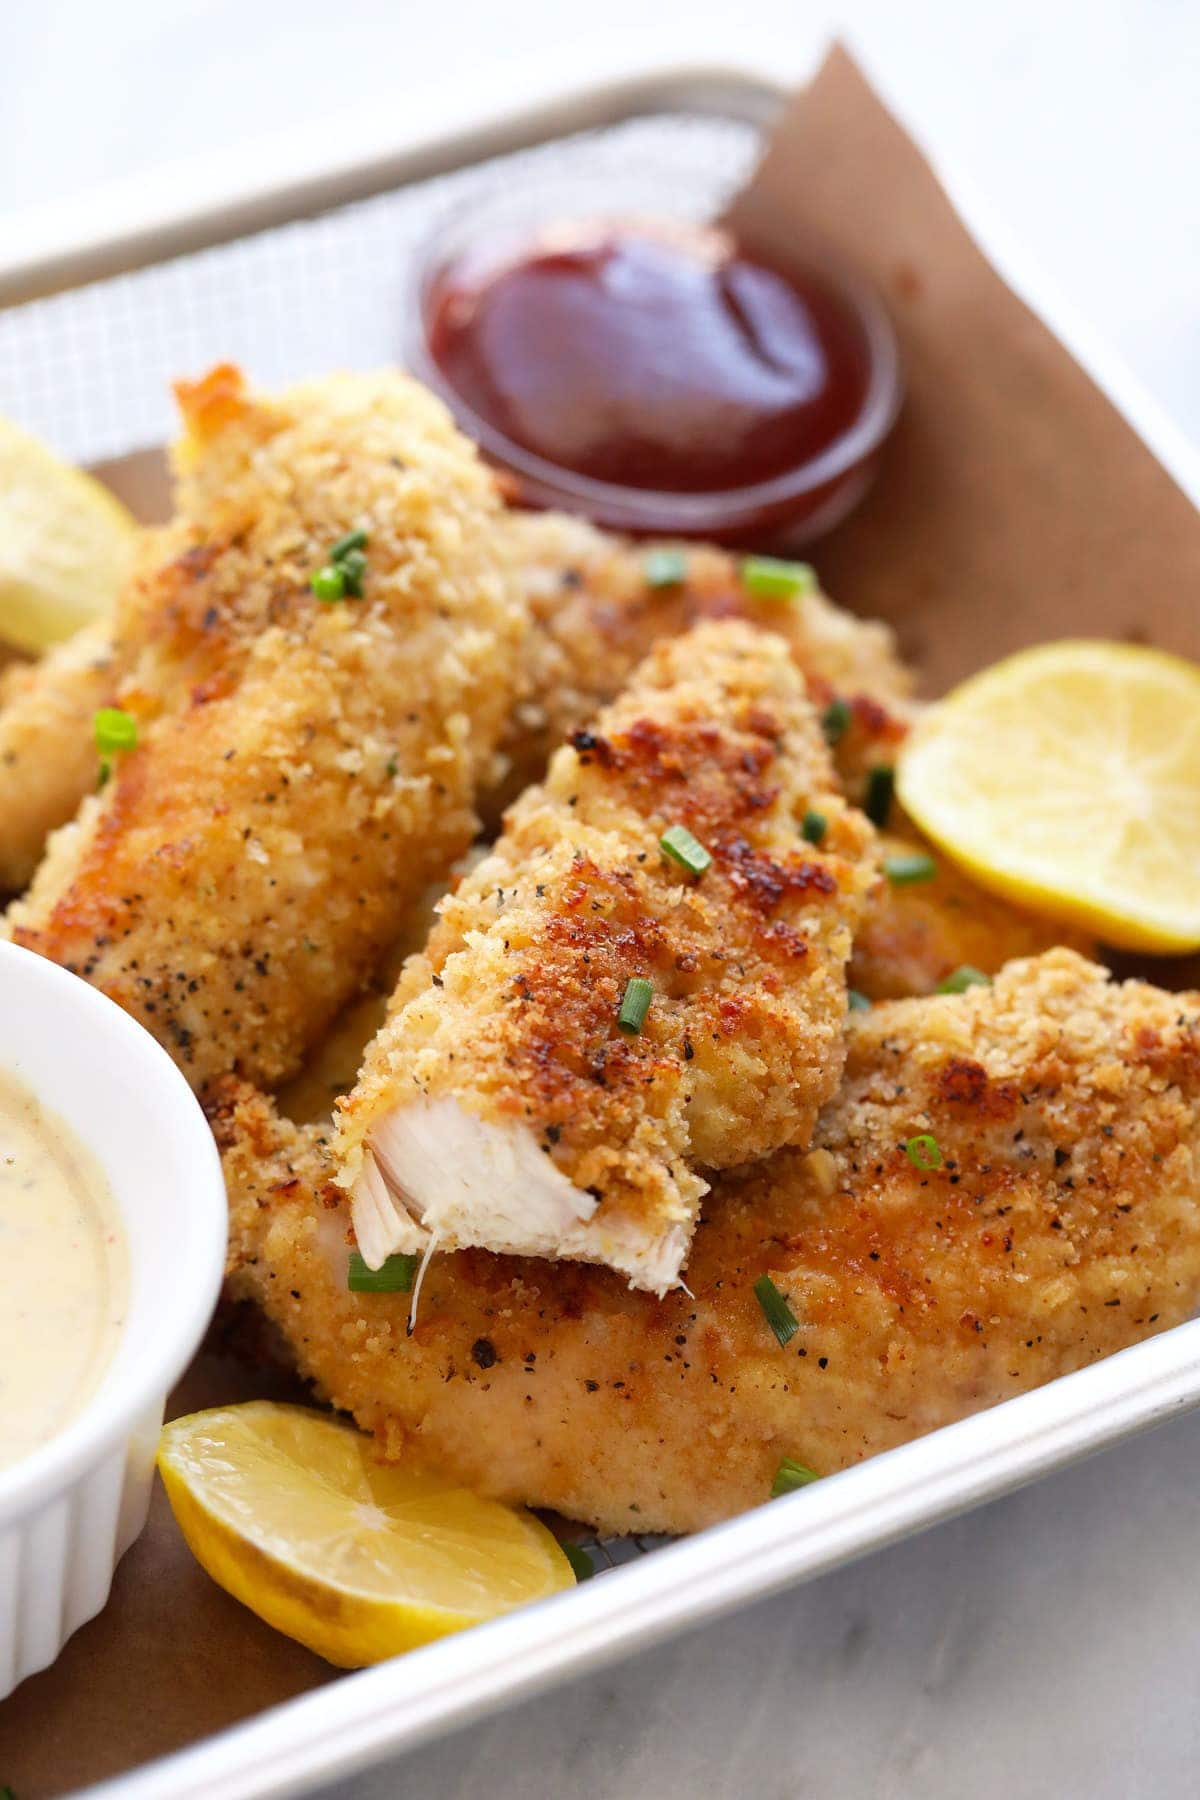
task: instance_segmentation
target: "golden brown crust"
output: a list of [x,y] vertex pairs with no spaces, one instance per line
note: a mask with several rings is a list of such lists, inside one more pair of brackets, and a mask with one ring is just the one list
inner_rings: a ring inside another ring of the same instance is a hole
[[[847,724],[834,749],[844,790],[861,799],[872,767],[893,762],[911,713],[910,682],[884,627],[856,620],[815,593],[787,604],[756,599],[743,589],[735,556],[707,546],[667,546],[684,556],[685,579],[678,586],[651,588],[645,577],[647,551],[564,515],[505,513],[494,520],[495,551],[526,593],[532,616],[521,656],[521,691],[504,730],[501,757],[483,771],[479,810],[490,821],[530,781],[541,777],[553,748],[613,697],[657,637],[677,634],[702,618],[741,617],[784,634],[820,705],[845,700]],[[242,616],[235,631],[229,610],[243,603],[221,589],[221,559],[211,538],[199,543],[186,527],[169,536],[149,582],[131,582],[108,683],[80,676],[92,652],[83,635],[39,666],[8,677],[11,702],[0,714],[0,888],[20,889],[32,875],[48,830],[68,819],[96,779],[88,713],[112,699],[118,672],[143,641],[152,644],[156,667],[152,694],[130,679],[128,704],[162,711],[164,674],[169,666],[177,690],[214,698],[254,624],[275,621],[287,592],[272,596],[269,615]],[[924,886],[878,889],[856,950],[852,984],[873,999],[929,992],[960,964],[970,963],[989,973],[1014,956],[1034,954],[1060,941],[1088,949],[1086,940],[984,892],[939,857],[939,879]],[[185,391],[190,431],[175,456],[190,508],[206,515],[220,509],[226,533],[236,539],[245,515],[223,501],[245,488],[244,453],[255,450],[266,413],[243,416],[247,398],[226,366]],[[897,834],[921,842],[902,819]],[[228,443],[221,427],[241,417]]]
[[[1070,951],[1010,966],[989,990],[881,1005],[855,1025],[847,1081],[817,1131],[823,1155],[786,1150],[744,1177],[722,1178],[695,1238],[687,1293],[655,1300],[601,1271],[465,1252],[431,1261],[414,1336],[407,1338],[408,1296],[353,1296],[344,1289],[347,1210],[330,1184],[321,1135],[279,1122],[256,1096],[226,1093],[220,1131],[233,1206],[232,1285],[282,1329],[303,1372],[396,1455],[423,1452],[487,1493],[547,1505],[608,1530],[692,1530],[765,1499],[780,1458],[791,1455],[825,1474],[1060,1375],[1187,1318],[1200,1294],[1200,995],[1173,996],[1137,983],[1118,985]],[[785,1348],[770,1333],[752,1288],[767,1273],[787,1298],[800,1329]],[[937,1138],[943,1166],[923,1173],[900,1146],[919,1131]]]
[[[498,789],[485,793],[480,810],[489,819],[542,771],[554,747],[618,692],[630,669],[658,637],[676,635],[703,618],[740,617],[785,637],[819,707],[843,702],[843,726],[832,749],[843,792],[862,803],[873,768],[893,766],[913,714],[912,682],[885,627],[844,613],[818,592],[786,603],[754,598],[740,579],[737,556],[703,545],[638,546],[564,515],[508,513],[501,522],[499,544],[529,598],[533,621],[524,664],[527,689],[501,741],[506,763]],[[1061,942],[1089,953],[1092,946],[1083,936],[989,895],[940,856],[938,878],[929,884],[877,888],[857,943],[851,984],[872,999],[928,993],[963,963],[992,973],[1010,959],[1039,953]],[[684,581],[656,589],[646,582],[647,555],[665,547],[683,557]],[[898,811],[893,826],[901,851],[928,847]]]
[[[530,783],[540,778],[555,748],[620,692],[634,668],[661,638],[677,636],[706,620],[741,619],[785,638],[819,705],[844,697],[851,705],[854,723],[837,752],[857,797],[864,769],[873,761],[886,760],[905,729],[912,683],[885,625],[861,620],[831,604],[818,590],[786,601],[757,598],[744,587],[737,555],[708,545],[666,543],[640,546],[565,514],[508,512],[499,523],[498,548],[527,597],[533,621],[524,661],[525,691],[501,740],[502,764],[499,780],[480,806],[485,818],[495,818]],[[680,558],[684,578],[678,583],[652,587],[647,579],[648,557],[666,550]]]
[[[545,783],[518,801],[494,850],[446,901],[426,951],[402,979],[404,1002],[369,1049],[360,1082],[342,1108],[341,1142],[348,1187],[357,1176],[363,1138],[396,1108],[449,1095],[486,1121],[523,1125],[576,1187],[599,1198],[598,1222],[687,1222],[705,1185],[695,1174],[808,1138],[818,1109],[835,1090],[843,1054],[846,961],[875,871],[872,828],[838,796],[821,726],[784,641],[742,623],[706,624],[652,652],[620,699],[556,755]],[[670,825],[689,829],[713,857],[699,881],[663,854],[659,840]],[[641,1033],[625,1036],[616,1023],[626,985],[635,976],[651,981],[654,996]],[[805,843],[799,827],[810,808],[828,820],[820,848]],[[479,1237],[495,1249],[518,1240]]]
[[[466,848],[474,829],[473,794],[511,700],[522,619],[486,543],[496,509],[490,481],[437,402],[399,375],[337,377],[258,401],[226,372],[184,395],[189,430],[177,521],[121,601],[117,629],[139,652],[129,660],[120,702],[139,719],[139,747],[122,757],[108,789],[56,838],[28,898],[12,911],[13,937],[90,979],[147,1024],[197,1083],[235,1067],[267,1085],[284,1078],[387,949],[414,898]],[[360,524],[370,533],[364,598],[332,606],[317,601],[308,583],[336,537]]]
[[[885,627],[856,620],[815,593],[787,605],[753,598],[740,582],[736,557],[707,546],[668,546],[685,556],[685,580],[676,587],[652,588],[644,577],[649,547],[637,547],[566,515],[504,512],[493,519],[493,551],[527,598],[530,614],[521,660],[520,691],[504,730],[500,757],[483,772],[480,812],[492,823],[526,785],[541,778],[554,748],[615,696],[658,637],[676,635],[704,618],[741,617],[786,635],[803,670],[826,700],[843,693],[851,697],[853,722],[838,750],[839,763],[860,786],[863,768],[890,755],[903,729],[910,683]],[[121,642],[115,624],[90,628],[37,664],[0,675],[0,891],[20,891],[31,879],[49,832],[70,819],[96,780],[90,718],[96,707],[114,702],[119,680],[144,646],[152,644],[155,667],[140,704],[161,712],[168,662],[176,682],[213,695],[230,676],[229,659],[258,623],[277,623],[291,593],[285,582],[273,593],[259,580],[238,591],[241,572],[222,550],[211,526],[198,533],[186,518],[221,519],[221,532],[230,541],[255,520],[235,500],[247,491],[247,460],[271,434],[269,402],[250,403],[238,371],[223,364],[198,381],[177,386],[187,429],[174,454],[182,518],[163,538],[160,552],[142,558],[148,579],[132,582],[121,607]],[[250,614],[244,605],[268,596],[269,613]],[[131,706],[140,703],[136,676],[127,689]]]

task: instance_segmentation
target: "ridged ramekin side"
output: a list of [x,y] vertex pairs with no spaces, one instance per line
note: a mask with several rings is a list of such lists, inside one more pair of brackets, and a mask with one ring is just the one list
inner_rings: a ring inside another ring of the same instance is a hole
[[59,1494],[0,1530],[0,1700],[28,1676],[52,1664],[67,1639],[105,1606],[118,1560],[140,1531],[148,1508],[153,1472],[154,1447],[164,1408],[161,1400],[139,1419],[133,1432]]

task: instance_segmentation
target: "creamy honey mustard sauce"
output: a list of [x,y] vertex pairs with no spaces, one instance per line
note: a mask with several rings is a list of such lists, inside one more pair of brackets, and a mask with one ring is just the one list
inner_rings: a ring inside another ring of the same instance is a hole
[[0,1072],[0,1469],[12,1464],[59,1432],[79,1411],[97,1385],[114,1352],[126,1307],[128,1274],[126,1248],[115,1205],[100,1168],[60,1121],[44,1111],[28,1088]]

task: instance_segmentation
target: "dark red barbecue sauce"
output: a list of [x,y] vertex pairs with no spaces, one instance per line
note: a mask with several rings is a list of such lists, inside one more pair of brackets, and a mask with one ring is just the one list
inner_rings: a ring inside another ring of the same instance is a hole
[[440,272],[426,314],[429,348],[444,379],[476,416],[526,452],[590,480],[667,493],[704,494],[739,489],[789,474],[844,436],[862,410],[870,375],[870,353],[861,324],[840,298],[815,275],[784,273],[744,254],[725,232],[612,226],[537,242],[523,258],[473,271],[460,262]]

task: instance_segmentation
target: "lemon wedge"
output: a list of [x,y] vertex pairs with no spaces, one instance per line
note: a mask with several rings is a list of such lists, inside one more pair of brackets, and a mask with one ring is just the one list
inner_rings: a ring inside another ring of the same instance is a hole
[[375,1460],[370,1438],[314,1410],[262,1401],[210,1410],[177,1419],[163,1429],[157,1462],[176,1519],[191,1550],[214,1580],[271,1625],[337,1666],[356,1667],[378,1661],[572,1586],[572,1566],[549,1530],[527,1512],[486,1500],[432,1474]]
[[36,654],[71,635],[82,625],[110,607],[131,566],[137,538],[137,524],[125,507],[98,481],[58,458],[48,447],[0,417],[0,638],[17,649]]
[[1044,645],[1004,660],[964,683],[922,717],[902,749],[896,787],[905,808],[925,833],[983,886],[1056,918],[1083,926],[1117,947],[1175,954],[1200,947],[1200,666],[1162,652],[1118,643],[1072,640]]

